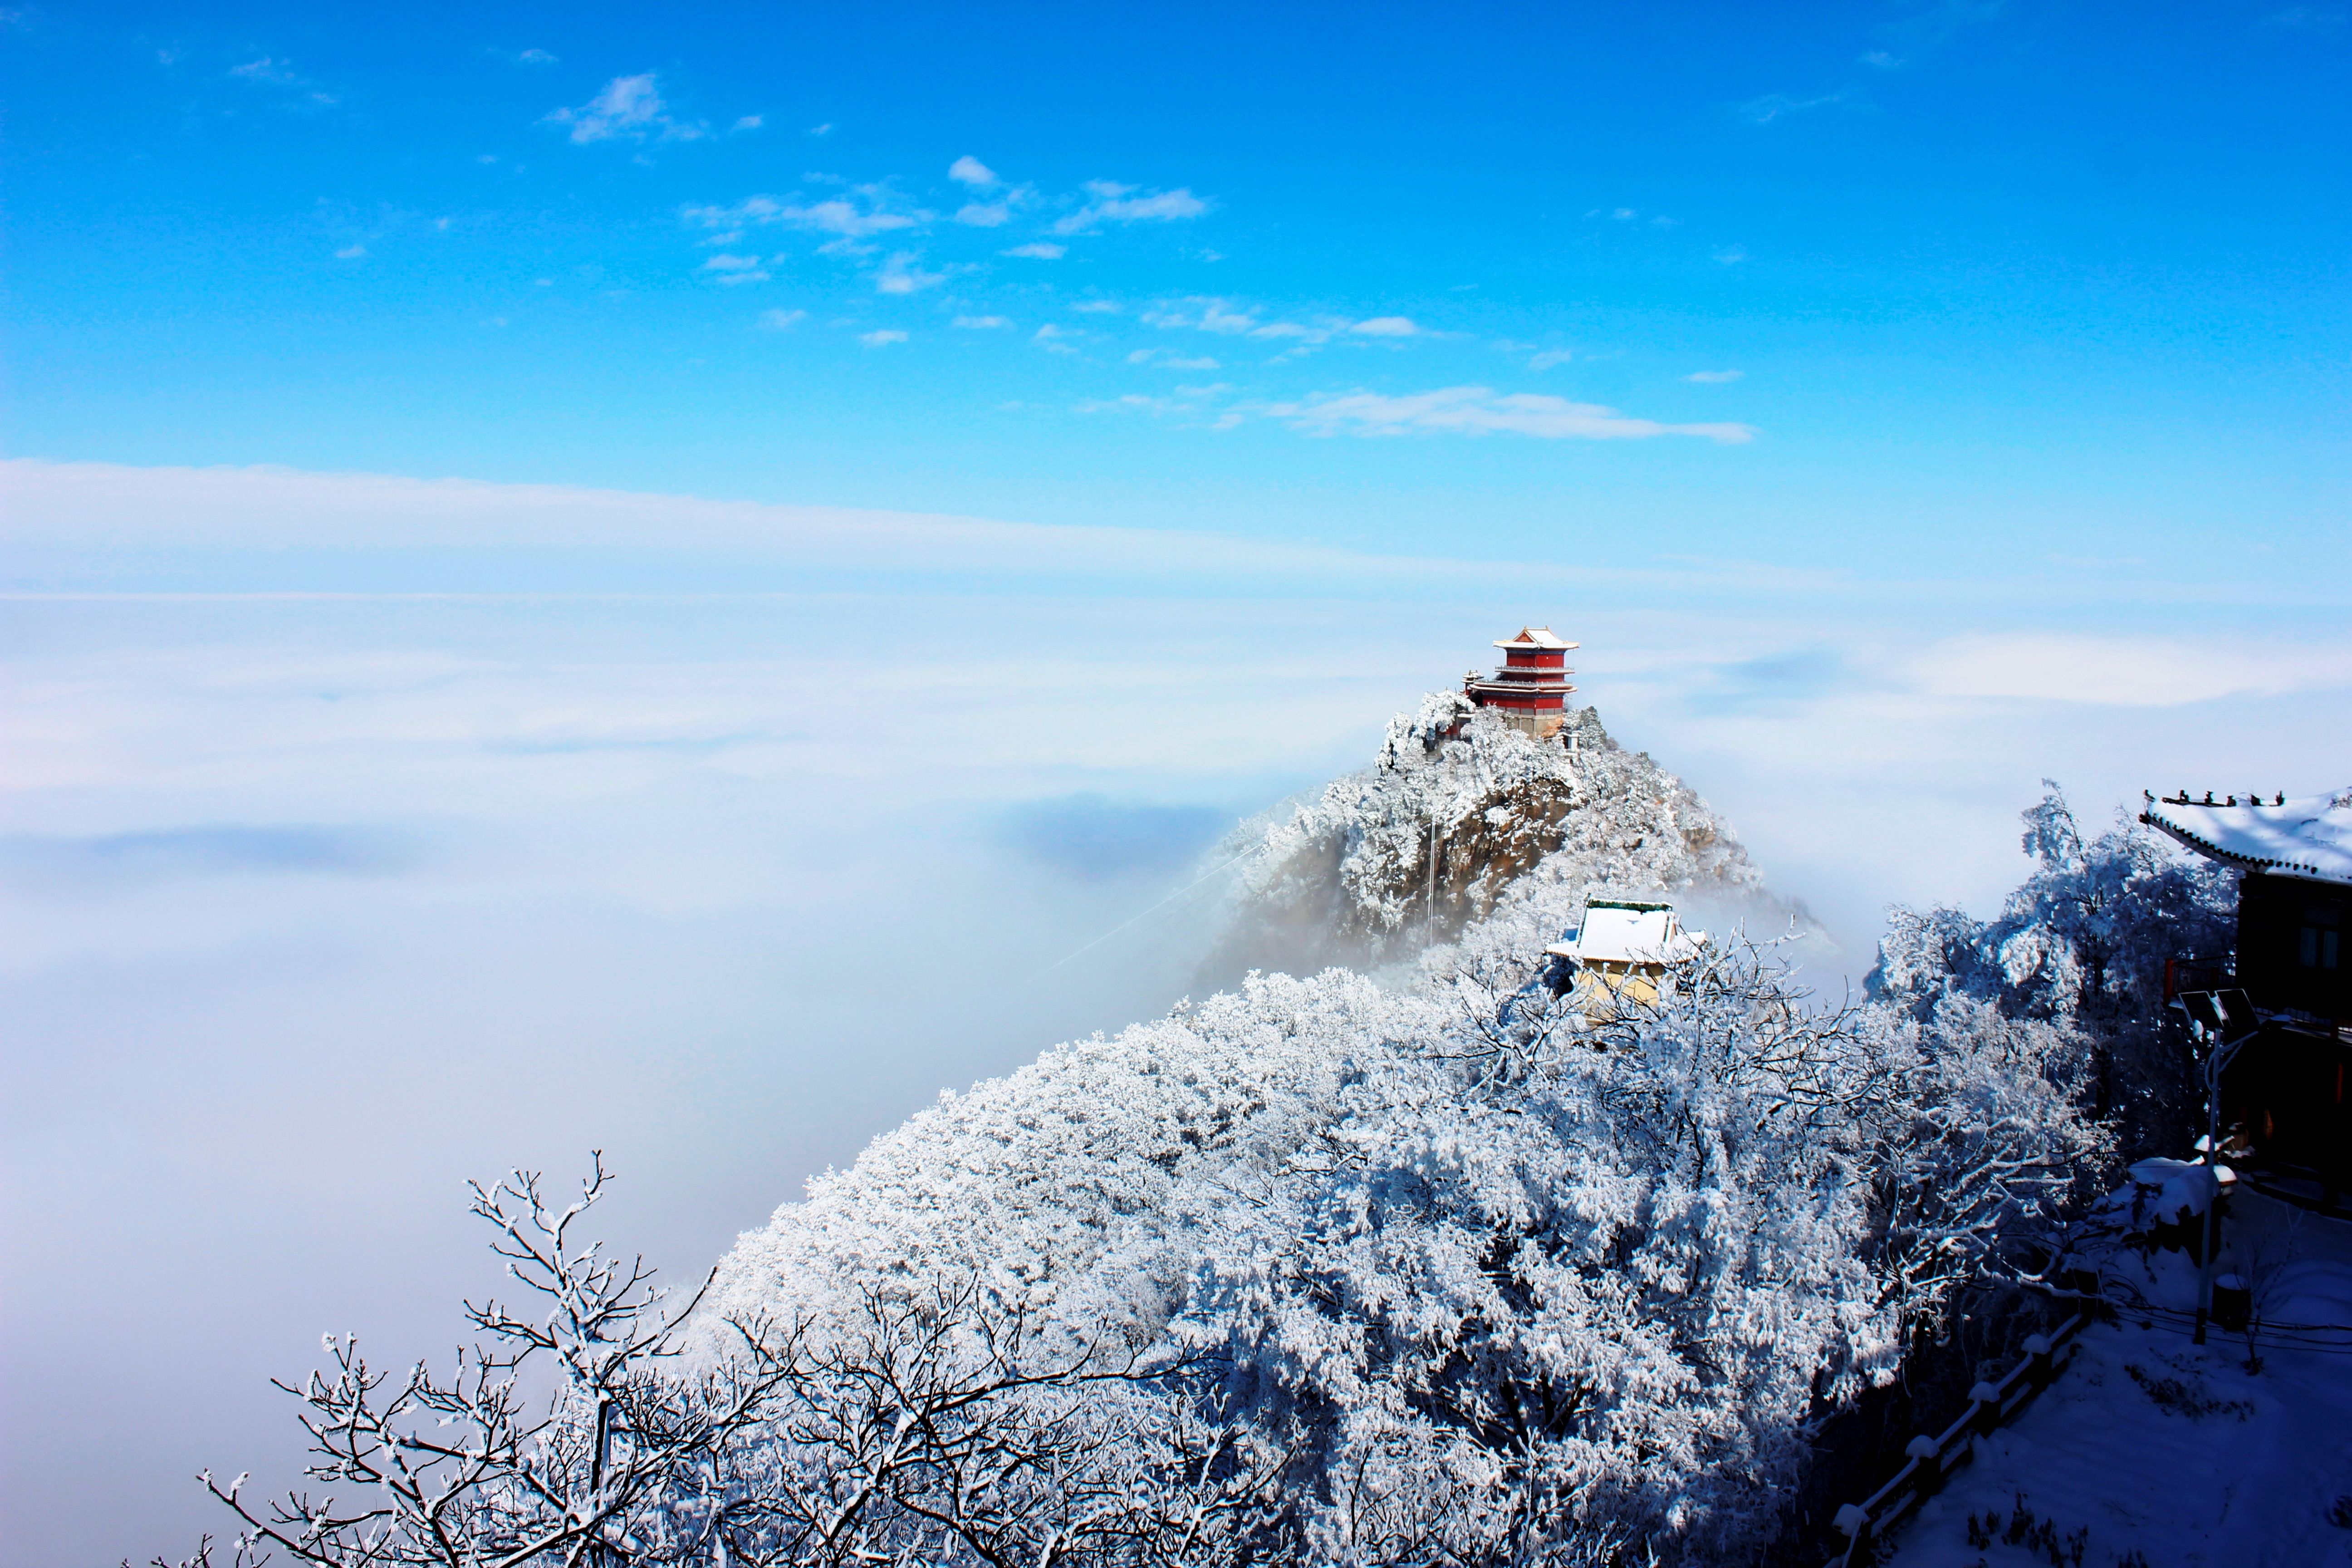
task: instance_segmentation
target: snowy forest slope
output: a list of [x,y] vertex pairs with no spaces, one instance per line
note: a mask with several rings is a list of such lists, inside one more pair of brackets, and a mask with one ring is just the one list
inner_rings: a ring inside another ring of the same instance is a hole
[[[240,1536],[181,1568],[249,1568],[268,1552],[329,1568],[420,1565],[835,1568],[914,1562],[949,1567],[1666,1568],[1733,1562],[1811,1567],[1836,1506],[1874,1488],[1915,1432],[1944,1426],[1974,1382],[2042,1325],[2039,1287],[2083,1239],[2069,1217],[2112,1184],[2117,1160],[2185,1150],[2192,1105],[2184,1045],[2162,1011],[2165,959],[2221,944],[2232,879],[2180,858],[2130,819],[2087,837],[2055,790],[2024,814],[2032,873],[1996,917],[1895,910],[1864,1000],[1828,1005],[1799,984],[1788,939],[1752,941],[1742,916],[1790,925],[1727,826],[1677,779],[1612,742],[1588,710],[1542,744],[1444,694],[1392,723],[1377,764],[1237,835],[1231,960],[1276,950],[1309,957],[1314,973],[1250,969],[1201,1003],[1076,1043],[916,1114],[747,1236],[683,1304],[574,1226],[606,1184],[601,1157],[569,1205],[527,1171],[471,1193],[522,1303],[467,1306],[483,1342],[460,1352],[454,1376],[371,1367],[351,1336],[327,1336],[330,1366],[296,1385],[319,1480],[350,1503],[295,1489],[264,1504],[206,1474]],[[1733,915],[1643,994],[1581,983],[1546,950],[1604,889]]]
[[1251,1553],[1332,1562],[1723,1561],[1781,1538],[1823,1419],[1890,1378],[1976,1281],[2021,1270],[2113,1150],[2117,1093],[2154,1093],[2137,985],[2157,927],[2126,912],[2154,897],[2167,919],[2210,910],[2219,893],[2128,830],[2086,844],[2055,796],[2027,816],[2042,870],[1999,922],[1899,911],[1871,1002],[1838,1010],[1813,1002],[1774,952],[1726,933],[1656,1006],[1592,1018],[1554,985],[1544,952],[1596,887],[1739,902],[1785,917],[1727,826],[1671,773],[1615,746],[1587,710],[1549,747],[1441,695],[1392,724],[1377,766],[1248,831],[1265,849],[1244,877],[1229,954],[1274,949],[1386,962],[1382,973],[1251,973],[1231,989],[1111,1037],[1072,1043],[919,1114],[741,1240],[715,1281],[714,1315],[845,1334],[876,1300],[969,1280],[988,1312],[1069,1357],[1163,1355],[1171,1371],[1149,1394],[1283,1477]]

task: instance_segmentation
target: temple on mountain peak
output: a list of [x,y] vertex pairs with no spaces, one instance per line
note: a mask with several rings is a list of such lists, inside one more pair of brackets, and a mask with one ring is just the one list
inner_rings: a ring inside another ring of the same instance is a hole
[[1574,672],[1565,665],[1565,654],[1580,645],[1559,638],[1547,627],[1522,628],[1516,636],[1496,641],[1493,646],[1505,650],[1505,661],[1491,679],[1482,679],[1474,671],[1465,677],[1464,694],[1473,702],[1494,712],[1497,718],[1541,741],[1555,737],[1564,726],[1568,695],[1577,689],[1565,679]]

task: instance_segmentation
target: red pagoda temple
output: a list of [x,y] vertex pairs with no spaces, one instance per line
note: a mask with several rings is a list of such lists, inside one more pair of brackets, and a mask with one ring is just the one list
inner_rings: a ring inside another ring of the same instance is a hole
[[1565,723],[1568,695],[1577,689],[1565,678],[1574,672],[1565,665],[1565,653],[1580,645],[1558,638],[1548,627],[1521,629],[1515,637],[1493,644],[1505,651],[1505,662],[1492,679],[1480,679],[1474,670],[1465,678],[1464,694],[1473,702],[1494,712],[1506,722],[1543,741],[1556,736]]

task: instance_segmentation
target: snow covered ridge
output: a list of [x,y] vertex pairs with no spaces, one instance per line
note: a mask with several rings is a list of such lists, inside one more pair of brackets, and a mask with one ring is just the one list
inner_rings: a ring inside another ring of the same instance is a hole
[[1222,978],[1259,965],[1304,972],[1332,963],[1373,966],[1454,936],[1506,902],[1546,888],[1543,919],[1559,921],[1548,942],[1573,924],[1588,887],[1631,894],[1674,892],[1755,910],[1771,929],[1801,916],[1767,902],[1762,878],[1727,825],[1679,779],[1643,754],[1622,751],[1591,708],[1570,710],[1559,736],[1541,742],[1453,691],[1426,696],[1416,713],[1392,720],[1375,766],[1330,783],[1314,798],[1244,826],[1226,842],[1226,856],[1243,856],[1230,935],[1206,972]]
[[1289,1455],[1275,1510],[1285,1561],[1601,1561],[1605,1549],[1637,1540],[1664,1561],[1717,1562],[1772,1538],[1820,1413],[1895,1372],[1906,1337],[2000,1242],[2041,1226],[2072,1165],[2099,1146],[2059,1084],[2064,1036],[1956,997],[1927,1026],[1892,1014],[1826,1015],[1808,1007],[1766,955],[1717,952],[1685,977],[1670,1004],[1592,1033],[1502,935],[1446,983],[1407,994],[1338,970],[1307,980],[1275,975],[1110,1038],[1078,1042],[913,1119],[745,1238],[721,1269],[715,1314],[854,1336],[870,1292],[919,1299],[938,1281],[980,1280],[992,1321],[1022,1321],[1049,1358],[1146,1348],[1190,1365],[1150,1393],[1172,1411],[1214,1411],[1240,1451]]
[[1220,1560],[1348,1563],[1703,1563],[1750,1555],[1780,1534],[1823,1416],[1886,1379],[1965,1285],[2041,1237],[2107,1142],[2086,1103],[2083,1037],[2066,1018],[2029,1016],[1965,984],[1936,983],[1921,952],[1903,996],[1841,1012],[1815,1004],[1769,949],[1711,942],[1649,1004],[1596,1022],[1548,983],[1553,944],[1594,881],[1754,890],[1759,879],[1719,823],[1671,775],[1617,749],[1587,714],[1556,752],[1437,698],[1393,728],[1381,764],[1266,831],[1278,843],[1329,868],[1318,908],[1399,946],[1420,938],[1402,884],[1433,819],[1488,857],[1455,879],[1455,937],[1387,975],[1251,973],[1238,987],[1109,1037],[1075,1042],[919,1114],[786,1205],[725,1259],[705,1311],[711,1321],[793,1325],[818,1343],[865,1344],[876,1300],[971,1302],[952,1334],[977,1365],[1014,1335],[1045,1364],[1145,1363],[1167,1369],[1145,1384],[1119,1383],[1102,1451],[1133,1473],[1170,1471],[1144,1434],[1210,1430],[1232,1462],[1277,1478]]

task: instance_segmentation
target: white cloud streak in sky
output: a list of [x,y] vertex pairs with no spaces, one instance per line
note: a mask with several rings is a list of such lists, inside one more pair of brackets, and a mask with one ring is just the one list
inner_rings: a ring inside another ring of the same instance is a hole
[[896,209],[889,205],[888,194],[877,187],[859,187],[849,195],[804,204],[758,195],[730,205],[700,205],[685,207],[682,215],[687,222],[716,232],[737,232],[751,226],[779,226],[833,235],[844,240],[859,241],[877,235],[911,228],[929,221],[930,215],[919,210]]
[[1055,232],[1066,235],[1084,234],[1107,223],[1123,224],[1188,219],[1204,215],[1210,204],[1183,188],[1150,194],[1138,194],[1138,187],[1109,181],[1095,180],[1084,183],[1087,200],[1077,211],[1064,216],[1054,226]]
[[713,276],[714,281],[728,285],[751,283],[767,280],[771,275],[760,266],[760,258],[755,256],[722,253],[713,255],[707,258],[699,270]]
[[1776,92],[1754,98],[1740,106],[1741,116],[1755,125],[1769,125],[1786,117],[1849,101],[1857,96],[1857,89],[1850,86],[1827,92],[1807,96],[1795,96]]
[[1423,433],[1450,433],[1477,436],[1507,432],[1544,439],[1621,440],[1675,435],[1698,437],[1727,444],[1749,442],[1757,432],[1748,425],[1726,423],[1673,424],[1624,416],[1613,408],[1536,394],[1501,394],[1483,386],[1456,386],[1410,395],[1391,395],[1364,391],[1312,396],[1300,402],[1267,405],[1263,411],[1312,435],[1400,436]]
[[1158,302],[1142,312],[1145,323],[1162,329],[1200,331],[1224,336],[1238,336],[1317,347],[1340,338],[1397,341],[1438,336],[1404,315],[1395,314],[1354,320],[1342,316],[1319,316],[1307,321],[1265,320],[1260,307],[1221,297],[1197,296]]

